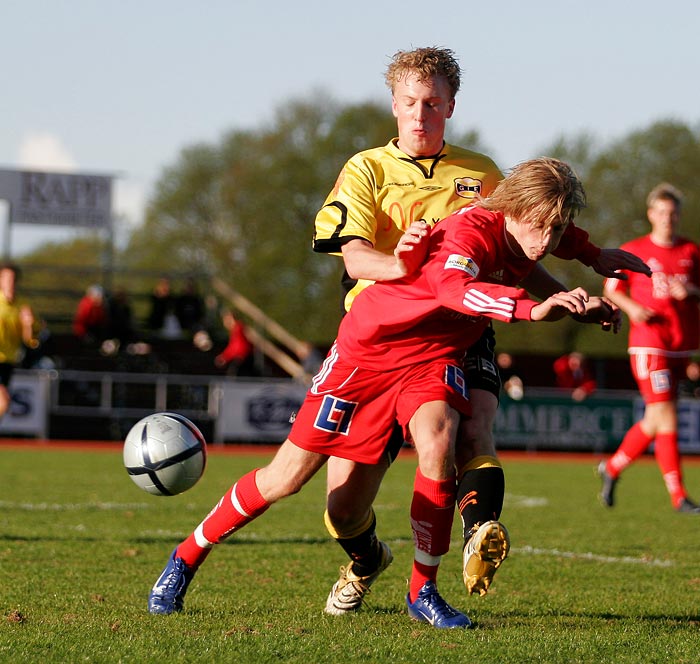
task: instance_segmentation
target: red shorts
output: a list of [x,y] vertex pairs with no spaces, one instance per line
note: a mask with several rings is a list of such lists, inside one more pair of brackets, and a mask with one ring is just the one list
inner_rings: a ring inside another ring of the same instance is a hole
[[645,403],[655,403],[673,401],[677,398],[678,383],[685,375],[685,369],[689,359],[685,357],[675,358],[657,354],[641,353],[635,353],[630,356],[631,369]]
[[307,394],[290,431],[289,438],[298,447],[312,452],[349,459],[360,463],[377,464],[383,455],[397,421],[403,428],[407,437],[409,420],[423,403],[442,400],[466,417],[472,415],[463,371],[459,366],[445,361],[414,365],[390,371],[377,372],[357,367],[340,359],[334,346]]

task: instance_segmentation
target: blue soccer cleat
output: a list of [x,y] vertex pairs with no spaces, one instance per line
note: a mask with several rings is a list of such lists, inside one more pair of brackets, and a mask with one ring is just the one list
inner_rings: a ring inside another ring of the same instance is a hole
[[184,599],[188,586],[194,575],[196,570],[186,565],[183,559],[175,556],[177,549],[172,552],[165,568],[151,590],[148,601],[148,609],[150,613],[167,615],[182,611],[184,603]]
[[409,615],[412,619],[429,623],[434,627],[442,629],[463,628],[472,628],[473,624],[469,618],[449,605],[439,594],[436,585],[431,581],[427,581],[419,592],[415,602],[411,603],[410,598],[410,592],[406,597],[406,601]]

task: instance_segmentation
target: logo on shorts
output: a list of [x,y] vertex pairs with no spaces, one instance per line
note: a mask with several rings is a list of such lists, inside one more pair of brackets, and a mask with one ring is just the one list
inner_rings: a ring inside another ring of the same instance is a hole
[[649,377],[651,383],[652,391],[657,394],[669,392],[671,386],[670,373],[667,369],[662,370],[651,371]]
[[453,365],[447,365],[445,369],[445,383],[464,398],[468,400],[468,390],[464,374],[461,368]]
[[357,402],[351,402],[336,398],[331,395],[326,395],[323,400],[317,414],[314,424],[315,428],[332,433],[338,433],[344,435],[348,435],[351,422],[354,413],[357,406]]
[[471,200],[475,199],[478,194],[480,193],[482,184],[481,180],[468,177],[455,179],[455,193],[460,197]]
[[476,278],[479,272],[479,267],[472,258],[463,256],[456,254],[451,254],[445,262],[444,269],[457,269],[469,274],[472,278]]

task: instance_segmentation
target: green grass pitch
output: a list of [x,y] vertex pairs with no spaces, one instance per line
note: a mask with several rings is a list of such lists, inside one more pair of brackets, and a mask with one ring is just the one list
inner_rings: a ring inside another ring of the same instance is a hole
[[[700,517],[673,513],[656,466],[648,459],[629,469],[618,486],[618,506],[608,511],[597,503],[596,458],[505,455],[506,497],[502,519],[511,532],[512,548],[487,597],[467,597],[461,581],[459,527],[455,522],[452,551],[444,558],[438,581],[443,596],[477,623],[476,630],[441,631],[408,619],[403,600],[413,555],[408,512],[415,461],[411,454],[402,455],[388,474],[376,505],[379,535],[394,549],[395,562],[374,586],[366,608],[357,615],[339,618],[322,614],[326,596],[344,559],[341,549],[327,537],[322,521],[325,477],[323,470],[301,493],[272,507],[264,516],[215,549],[192,583],[182,615],[149,616],[145,598],[174,546],[190,532],[240,474],[267,461],[267,454],[237,456],[212,450],[205,475],[196,487],[179,497],[159,498],[138,490],[124,471],[119,450],[61,449],[30,444],[24,449],[0,445],[0,662],[259,662],[363,662],[368,663],[533,662],[696,663],[700,658]],[[700,498],[700,467],[694,459],[684,464],[687,482],[695,498]]]

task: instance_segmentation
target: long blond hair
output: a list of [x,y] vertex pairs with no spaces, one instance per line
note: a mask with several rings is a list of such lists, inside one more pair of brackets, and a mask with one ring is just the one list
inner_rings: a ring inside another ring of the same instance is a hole
[[485,209],[501,212],[505,215],[519,221],[526,221],[547,227],[559,222],[566,223],[574,218],[586,204],[585,192],[582,184],[572,168],[567,163],[546,156],[519,163],[488,197],[476,203]]

